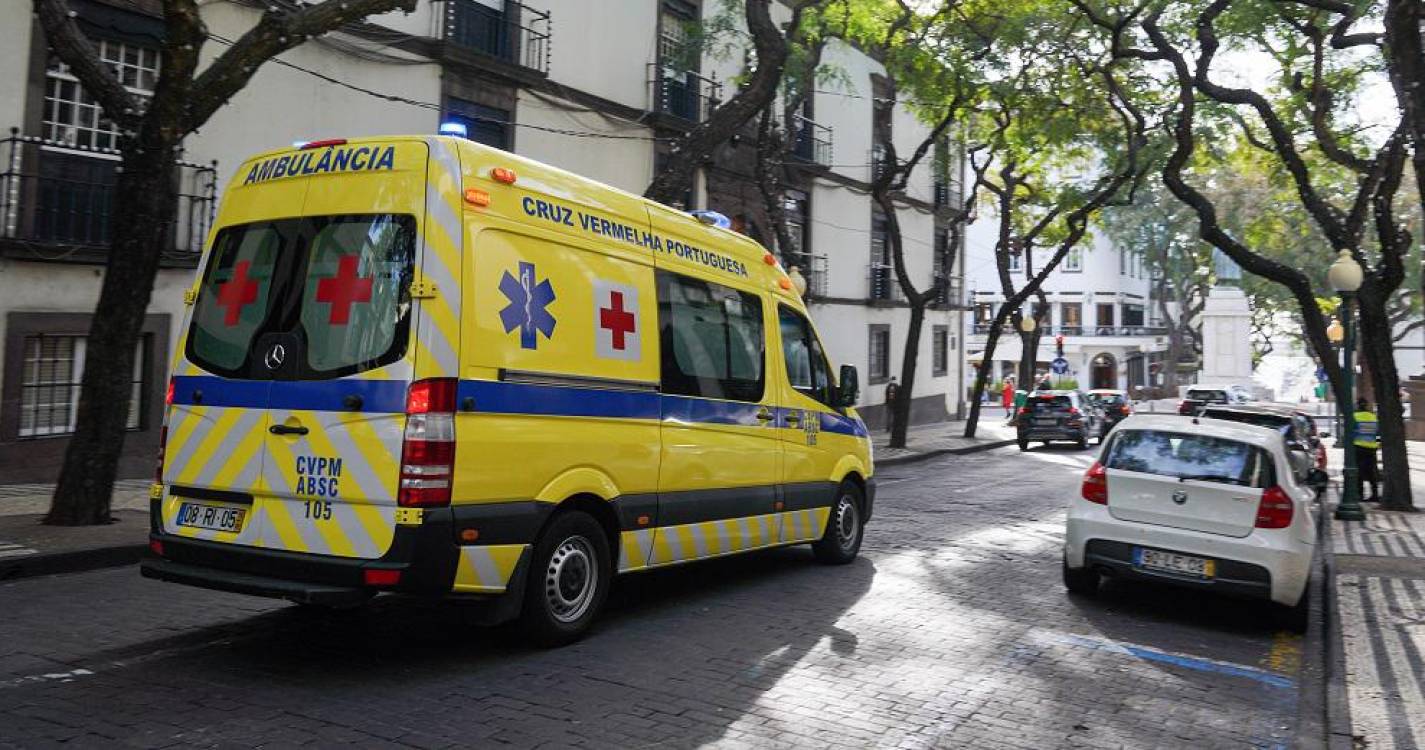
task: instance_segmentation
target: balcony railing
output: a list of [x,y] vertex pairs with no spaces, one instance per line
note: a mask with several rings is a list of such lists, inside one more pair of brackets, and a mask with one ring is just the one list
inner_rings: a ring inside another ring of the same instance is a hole
[[719,104],[723,86],[715,80],[690,71],[682,71],[653,62],[650,66],[651,108],[657,112],[674,116],[690,122],[701,122]]
[[967,309],[964,291],[963,279],[951,277],[945,280],[945,285],[941,289],[939,294],[930,302],[933,308],[942,310]]
[[458,46],[547,75],[549,69],[550,51],[551,17],[550,12],[538,10],[517,2],[505,1],[503,10],[489,7],[474,0],[445,0],[444,39]]
[[829,167],[833,162],[833,152],[832,129],[800,115],[793,114],[790,124],[790,136],[794,155],[802,160]]
[[815,255],[808,253],[787,253],[784,259],[784,265],[789,269],[793,266],[797,267],[807,281],[807,289],[804,298],[809,300],[828,297],[828,258],[824,255]]
[[[0,140],[0,242],[15,241],[40,249],[46,247],[107,250],[110,244],[110,228],[119,162],[117,150],[77,149],[64,143],[19,134],[13,128],[11,137]],[[216,163],[204,165],[179,160],[175,190],[179,208],[165,250],[171,260],[190,261],[197,258],[213,220],[215,204]]]
[[[1119,337],[1158,336],[1167,334],[1167,328],[1162,326],[1078,326],[1065,325],[1061,326],[1047,326],[1044,330],[1045,335],[1081,336],[1086,337]],[[992,325],[987,323],[975,323],[972,329],[974,334],[982,335],[988,333]],[[1006,324],[1004,331],[1013,331],[1012,325]]]
[[892,265],[888,264],[872,264],[869,269],[868,276],[868,290],[867,299],[872,302],[897,302],[905,300],[901,290]]

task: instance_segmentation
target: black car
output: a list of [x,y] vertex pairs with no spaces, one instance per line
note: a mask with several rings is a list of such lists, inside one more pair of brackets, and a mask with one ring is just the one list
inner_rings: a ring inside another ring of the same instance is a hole
[[1179,404],[1178,411],[1179,415],[1190,416],[1200,414],[1204,408],[1211,406],[1232,404],[1234,400],[1231,393],[1225,388],[1205,388],[1193,388],[1188,390]]
[[1133,413],[1132,405],[1125,391],[1109,389],[1093,389],[1084,394],[1084,401],[1089,404],[1098,408],[1102,418],[1102,431],[1099,437],[1103,438],[1120,422]]
[[1102,440],[1103,431],[1101,411],[1095,406],[1086,403],[1077,391],[1038,391],[1031,394],[1016,415],[1017,441],[1020,450],[1027,450],[1030,441],[1039,440],[1046,444],[1054,440],[1075,442],[1080,448],[1087,447],[1089,438],[1093,437]]
[[1245,423],[1274,429],[1284,436],[1297,475],[1320,494],[1325,490],[1328,479],[1323,466],[1318,464],[1318,456],[1324,456],[1324,447],[1312,421],[1309,417],[1293,409],[1263,405],[1211,405],[1203,408],[1199,415],[1203,417]]

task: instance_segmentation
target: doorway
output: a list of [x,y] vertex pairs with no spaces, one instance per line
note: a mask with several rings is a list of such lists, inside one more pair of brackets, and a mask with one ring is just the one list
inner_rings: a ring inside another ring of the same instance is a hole
[[1111,354],[1101,353],[1092,359],[1090,371],[1090,389],[1115,389],[1117,385],[1117,365],[1116,360]]

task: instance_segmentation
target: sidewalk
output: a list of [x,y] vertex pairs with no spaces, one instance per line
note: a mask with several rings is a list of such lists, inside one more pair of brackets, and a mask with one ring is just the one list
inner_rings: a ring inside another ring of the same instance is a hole
[[[1335,639],[1327,653],[1329,738],[1331,748],[1369,748],[1373,750],[1410,750],[1425,747],[1425,623],[1425,514],[1385,511],[1367,502],[1365,522],[1330,521],[1326,568],[1334,586],[1329,586],[1330,636]],[[1425,444],[1410,443],[1415,506],[1425,509]],[[1335,506],[1326,508],[1327,518]]]
[[47,526],[40,523],[49,506],[54,485],[36,484],[0,485],[0,580],[78,571],[131,564],[138,561],[147,547],[148,529],[148,490],[150,482],[146,480],[126,480],[116,483],[112,506],[115,523],[102,526],[72,527]]
[[908,430],[906,448],[889,449],[890,433],[882,429],[871,432],[876,467],[881,467],[907,463],[947,454],[959,455],[993,449],[1014,444],[1016,431],[1004,423],[1003,408],[995,405],[982,411],[977,430],[977,437],[973,439],[963,438],[965,421],[947,421],[924,425],[913,425]]

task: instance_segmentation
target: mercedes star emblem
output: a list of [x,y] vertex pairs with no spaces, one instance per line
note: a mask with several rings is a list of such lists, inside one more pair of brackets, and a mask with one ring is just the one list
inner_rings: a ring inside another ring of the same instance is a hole
[[280,344],[275,344],[266,354],[264,360],[265,364],[270,370],[274,370],[280,367],[283,363],[285,359],[285,348]]

